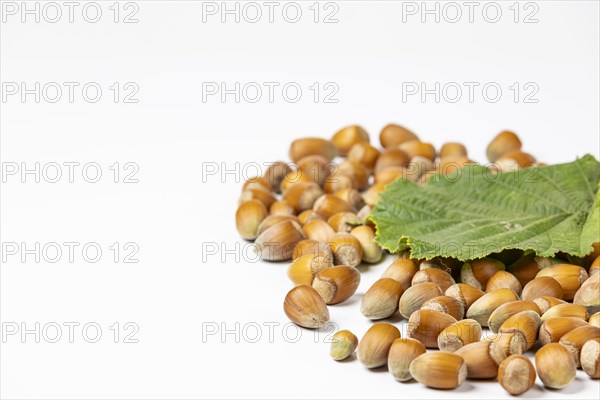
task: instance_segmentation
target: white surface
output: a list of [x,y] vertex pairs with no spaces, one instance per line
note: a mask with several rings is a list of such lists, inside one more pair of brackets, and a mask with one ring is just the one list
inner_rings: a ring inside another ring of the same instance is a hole
[[[228,167],[285,159],[290,141],[305,134],[327,137],[351,122],[363,124],[375,142],[380,128],[388,122],[401,122],[437,146],[446,141],[464,141],[475,159],[482,160],[486,143],[499,131],[508,127],[520,133],[526,149],[548,163],[566,162],[592,151],[598,157],[599,13],[598,2],[539,1],[538,24],[512,23],[511,2],[500,2],[505,18],[493,25],[476,14],[474,23],[422,22],[415,16],[402,23],[402,2],[337,2],[339,24],[312,23],[308,2],[301,5],[306,16],[297,24],[286,23],[277,13],[275,23],[222,23],[215,17],[202,22],[202,2],[138,2],[137,24],[113,24],[108,3],[101,3],[106,16],[98,24],[85,23],[77,13],[75,23],[23,23],[11,15],[1,27],[1,82],[98,82],[105,90],[102,100],[92,105],[80,99],[56,103],[10,100],[1,103],[1,157],[3,163],[99,162],[104,176],[98,184],[87,183],[77,174],[75,183],[21,182],[13,176],[2,184],[1,233],[3,243],[96,242],[103,248],[103,258],[93,265],[77,255],[75,262],[20,261],[17,255],[8,257],[1,267],[1,317],[5,330],[13,323],[51,327],[52,322],[98,323],[104,333],[98,343],[86,343],[78,329],[71,344],[65,327],[58,343],[4,335],[1,345],[0,395],[4,398],[277,398],[508,398],[496,382],[467,381],[459,390],[438,392],[416,383],[397,384],[386,371],[366,371],[357,361],[336,363],[329,359],[325,333],[302,330],[299,342],[291,343],[297,329],[287,327],[281,304],[290,284],[286,276],[286,264],[255,263],[223,250],[245,245],[235,233],[234,214],[243,174],[202,178],[202,170],[218,162]],[[302,100],[292,105],[279,97],[272,103],[202,101],[202,82],[297,82],[305,90]],[[401,101],[402,82],[497,82],[507,92],[494,105],[479,98],[472,102]],[[357,294],[348,303],[331,308],[332,322],[361,336],[371,324],[358,313],[359,298],[390,261],[363,269],[363,279]],[[543,389],[540,382],[522,397],[598,398],[600,386],[579,371],[577,380],[562,392]],[[514,82],[535,82],[539,87],[538,104],[513,103],[508,87]],[[139,84],[138,104],[112,103],[108,87],[114,82]],[[314,103],[308,88],[314,82],[335,82],[339,87],[338,104]],[[111,183],[113,162],[137,163],[139,184]],[[110,244],[136,242],[139,263],[113,263]],[[204,329],[213,324],[240,332],[239,344],[234,335],[201,337]],[[138,343],[123,343],[124,323],[136,323]],[[202,254],[203,246],[215,242],[221,251],[216,255]],[[110,325],[121,323],[120,343],[114,343]],[[250,343],[256,328],[257,323],[263,336],[255,343]],[[267,324],[274,324],[272,341]]]

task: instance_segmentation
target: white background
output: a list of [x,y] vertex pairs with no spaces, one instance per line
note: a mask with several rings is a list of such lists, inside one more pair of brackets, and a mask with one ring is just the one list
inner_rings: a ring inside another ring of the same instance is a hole
[[[436,22],[434,15],[402,13],[422,3],[339,1],[326,9],[322,3],[317,24],[311,2],[299,2],[303,15],[297,24],[283,19],[281,2],[270,24],[265,5],[259,22],[203,14],[203,2],[136,1],[138,23],[122,23],[122,17],[136,9],[121,3],[118,23],[113,22],[112,2],[99,2],[103,15],[97,24],[82,18],[83,1],[75,10],[73,23],[68,22],[67,7],[62,5],[63,18],[55,23],[5,11],[3,2],[0,73],[3,84],[0,125],[2,167],[71,162],[98,163],[103,173],[99,183],[86,183],[79,168],[70,184],[65,166],[58,184],[21,174],[5,176],[1,194],[2,244],[80,242],[72,264],[65,253],[57,263],[5,253],[1,271],[1,319],[4,327],[33,328],[39,322],[41,337],[2,334],[0,395],[5,398],[429,398],[497,398],[509,396],[495,382],[468,381],[456,391],[437,392],[416,383],[399,384],[384,370],[368,371],[356,361],[336,363],[328,359],[327,333],[289,328],[281,305],[291,285],[286,276],[287,265],[257,262],[235,231],[234,216],[242,180],[255,172],[254,165],[286,158],[290,141],[301,136],[329,137],[342,126],[355,123],[363,124],[376,144],[379,130],[390,121],[404,124],[438,147],[445,141],[464,141],[472,158],[483,162],[485,145],[502,128],[520,133],[525,149],[547,163],[567,162],[587,153],[599,154],[599,9],[597,1],[538,1],[530,5],[520,4],[516,23],[513,2],[497,2],[503,14],[496,24],[485,20],[481,1],[469,23],[468,8],[459,2],[463,17],[456,23],[451,9]],[[272,103],[265,92],[259,102],[212,96],[203,101],[203,82],[226,82],[229,88],[251,82],[297,83],[303,90],[301,100],[291,104],[277,89]],[[65,91],[58,103],[50,103],[48,93],[36,104],[34,96],[6,95],[6,82],[44,85],[49,82],[97,82],[104,91],[97,103],[86,102],[77,88],[72,104]],[[332,322],[361,336],[371,324],[359,312],[360,297],[390,262],[364,268],[359,292],[345,304],[330,308]],[[470,82],[480,84],[471,103],[467,92],[454,104],[448,94],[436,102],[433,95],[403,97],[403,86],[412,82],[428,85]],[[524,397],[559,397],[598,398],[600,386],[580,371],[575,382],[563,391],[544,390],[539,381]],[[138,103],[114,102],[111,84],[136,83]],[[337,84],[336,103],[315,102],[310,85]],[[115,264],[110,246],[114,243],[138,245],[137,263],[125,263],[123,248]],[[514,99],[510,85],[536,84],[535,104]],[[96,242],[104,252],[96,264],[82,259],[81,245]],[[483,98],[480,87],[492,81],[504,90],[495,104]],[[128,162],[138,165],[137,183],[123,183],[123,165]],[[97,323],[103,334],[96,344],[85,341],[96,336],[91,329],[85,338],[80,330],[85,323]],[[127,321],[139,327],[134,343],[125,343]],[[53,323],[63,326],[61,339],[51,344]],[[79,323],[71,344],[64,323]],[[122,173],[116,184],[110,166],[119,161]],[[334,6],[336,23],[322,23]],[[524,17],[535,10],[534,23],[523,23]],[[114,323],[118,321],[120,334],[115,344]],[[215,326],[220,332],[206,335]]]

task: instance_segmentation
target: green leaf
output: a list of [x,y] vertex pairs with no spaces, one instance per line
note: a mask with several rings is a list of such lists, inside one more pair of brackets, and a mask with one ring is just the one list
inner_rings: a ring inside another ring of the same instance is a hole
[[437,256],[454,257],[463,260],[480,258],[505,249],[518,249],[534,251],[538,256],[554,256],[558,251],[581,257],[592,252],[592,243],[600,241],[600,196],[599,192],[600,164],[594,157],[588,155],[572,163],[527,169],[495,175],[485,167],[473,164],[454,174],[446,177],[436,175],[422,186],[402,180],[398,180],[388,185],[370,216],[377,228],[376,241],[384,248],[394,253],[410,247],[413,257],[429,259]]

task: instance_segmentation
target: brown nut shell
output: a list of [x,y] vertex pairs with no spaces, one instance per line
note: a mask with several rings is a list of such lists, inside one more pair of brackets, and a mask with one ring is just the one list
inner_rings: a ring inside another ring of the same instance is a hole
[[337,233],[330,237],[327,242],[331,249],[334,256],[334,263],[337,265],[348,265],[354,267],[360,265],[363,255],[363,249],[358,239],[351,234],[343,233]]
[[402,258],[398,258],[388,266],[381,276],[383,278],[390,278],[395,280],[402,284],[403,287],[406,291],[411,285],[412,279],[416,273],[420,268],[414,260]]
[[575,378],[577,368],[572,356],[568,349],[562,345],[557,343],[551,343],[540,348],[536,353],[535,357],[537,374],[545,386],[555,389],[561,389],[569,385]]
[[401,315],[407,319],[409,319],[413,312],[419,310],[424,303],[428,300],[442,295],[442,291],[436,283],[430,282],[426,282],[412,286],[405,290],[400,299],[399,304],[399,308]]
[[361,303],[361,313],[366,317],[373,320],[388,318],[398,310],[399,300],[404,290],[401,284],[392,279],[387,278],[383,278],[376,281],[367,291],[363,297]]
[[562,336],[559,341],[559,343],[566,347],[572,355],[577,367],[581,367],[580,360],[583,345],[589,340],[593,339],[600,338],[600,328],[590,325],[587,325],[578,327]]
[[585,373],[589,375],[592,379],[600,379],[600,338],[593,338],[595,339],[588,340],[583,346],[581,351],[580,364]]
[[326,303],[331,305],[340,303],[351,297],[356,291],[360,283],[361,275],[357,269],[349,266],[341,265],[323,269],[317,273],[312,283],[312,287],[319,293]]
[[284,305],[284,311],[290,320],[301,327],[310,328],[319,328],[326,324],[329,320],[329,313],[326,304],[320,296],[312,287],[306,285],[297,286],[289,291],[285,298]]
[[584,320],[579,318],[567,317],[553,317],[545,320],[540,327],[538,338],[542,345],[545,345],[551,343],[558,343],[562,336],[577,328],[589,324]]
[[454,297],[462,303],[466,311],[473,303],[485,294],[482,290],[476,288],[470,285],[462,283],[458,283],[449,287],[445,292],[446,296]]
[[341,156],[346,156],[349,151],[356,143],[365,142],[369,142],[369,136],[365,129],[357,125],[352,125],[343,128],[334,134],[330,142],[333,143]]
[[236,227],[241,237],[247,240],[254,240],[258,235],[258,227],[268,215],[267,209],[261,201],[255,200],[249,200],[239,206],[236,212]]
[[572,300],[574,297],[577,291],[588,278],[588,274],[584,268],[576,265],[566,264],[557,264],[540,270],[536,276],[536,278],[545,276],[554,278],[559,283],[563,289],[564,294],[562,298],[565,300]]
[[557,298],[562,300],[564,293],[562,286],[554,278],[545,276],[547,277],[538,277],[527,283],[523,289],[521,296],[523,300],[533,300],[540,297],[545,296],[549,296]]
[[337,332],[333,335],[330,350],[330,355],[334,360],[339,361],[346,359],[352,355],[358,346],[358,338],[351,332],[347,330],[342,330]]
[[256,252],[262,260],[269,261],[282,261],[291,259],[295,247],[300,241],[305,239],[302,229],[296,222],[290,220],[284,221],[272,226],[259,235],[254,243]]
[[402,126],[395,124],[387,124],[381,131],[379,137],[382,147],[387,148],[396,147],[401,144],[408,141],[415,140],[419,140],[418,136],[408,129]]
[[421,309],[412,313],[408,322],[408,337],[418,340],[428,348],[438,348],[438,336],[447,327],[457,322],[455,318],[450,315],[441,312],[428,309]]
[[411,375],[419,382],[427,386],[438,389],[454,389],[460,386],[464,381],[467,375],[467,367],[463,358],[454,353],[438,352],[433,353],[426,353],[419,356],[412,361],[409,368]]
[[516,293],[509,289],[500,289],[487,293],[472,304],[467,310],[466,317],[468,318],[477,320],[481,325],[487,327],[489,318],[496,309],[503,304],[510,301],[518,300]]
[[499,133],[491,142],[488,146],[486,152],[487,157],[489,161],[494,162],[503,155],[510,151],[520,150],[522,145],[520,140],[518,136],[513,132],[505,130]]
[[330,141],[319,138],[303,138],[293,141],[290,147],[289,154],[292,161],[296,162],[305,156],[314,155],[319,155],[325,158],[329,161],[339,154],[335,145]]
[[514,396],[519,395],[526,392],[534,385],[536,377],[535,367],[527,357],[520,355],[511,355],[500,364],[499,366],[497,379],[501,386],[509,393]]
[[437,340],[438,342],[438,347],[441,351],[454,352],[465,345],[477,342],[481,339],[482,333],[482,327],[477,321],[470,319],[464,319],[458,321],[447,327],[440,333]]
[[391,347],[394,341],[400,337],[400,331],[393,325],[386,323],[377,323],[372,325],[359,342],[358,351],[358,359],[366,368],[376,368],[387,364],[388,356]]
[[394,378],[399,381],[403,382],[411,380],[412,376],[410,373],[410,364],[416,357],[426,353],[426,348],[420,341],[410,338],[404,339],[396,339],[391,346],[388,358],[388,369]]

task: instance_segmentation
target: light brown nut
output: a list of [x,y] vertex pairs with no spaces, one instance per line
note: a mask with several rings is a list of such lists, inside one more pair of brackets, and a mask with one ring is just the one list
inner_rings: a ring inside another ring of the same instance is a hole
[[338,304],[350,298],[356,291],[360,283],[361,275],[357,269],[350,266],[340,265],[324,269],[317,273],[312,283],[312,287],[320,294],[327,304]]
[[409,368],[411,375],[419,382],[427,386],[438,389],[454,389],[461,385],[464,381],[467,375],[467,369],[465,361],[459,356],[454,353],[437,352],[435,353],[426,353],[419,356],[412,361]]
[[425,282],[408,288],[402,295],[399,302],[399,309],[402,316],[409,319],[412,313],[420,309],[423,304],[430,299],[442,295],[442,292],[438,285],[432,282]]
[[346,359],[352,355],[356,349],[358,345],[358,338],[351,332],[347,330],[342,330],[337,332],[333,335],[330,350],[330,355],[333,359],[337,361],[341,361]]
[[560,283],[553,278],[548,276],[546,277],[542,277],[536,278],[531,281],[527,283],[523,289],[521,296],[523,300],[533,300],[543,296],[549,296],[557,298],[562,299],[564,295],[564,291]]
[[395,280],[402,284],[405,290],[411,286],[412,279],[416,273],[419,269],[419,267],[415,261],[410,259],[404,258],[398,258],[388,266],[381,276],[383,278],[390,278]]
[[236,227],[241,237],[247,240],[254,240],[258,235],[258,227],[268,215],[267,209],[263,203],[257,200],[249,200],[238,207],[236,214]]
[[313,155],[319,155],[329,160],[331,160],[338,155],[338,151],[332,142],[319,138],[304,138],[293,141],[290,147],[289,154],[291,160],[295,162],[306,156]]
[[326,324],[329,320],[329,313],[326,304],[320,296],[312,287],[305,285],[301,285],[294,288],[286,295],[284,303],[284,311],[290,320],[301,327],[310,328],[319,328]]
[[467,310],[466,317],[477,320],[482,326],[488,326],[488,321],[490,316],[498,307],[507,302],[511,301],[518,300],[516,293],[509,289],[500,289],[487,293],[472,304]]
[[477,342],[481,339],[482,333],[482,327],[477,321],[470,319],[463,319],[445,328],[439,335],[437,340],[438,342],[438,348],[443,351],[454,352],[460,348],[468,344]]
[[595,339],[588,340],[583,346],[581,351],[580,364],[583,370],[591,377],[595,379],[600,379],[600,338],[593,338]]
[[476,288],[470,285],[462,283],[458,283],[448,288],[445,292],[446,296],[454,297],[462,303],[466,311],[473,303],[485,294],[482,290]]
[[295,247],[300,241],[305,239],[302,229],[296,222],[289,220],[273,225],[258,236],[254,244],[256,252],[262,260],[269,261],[282,261],[291,259]]
[[519,395],[529,390],[534,385],[536,377],[535,367],[527,357],[520,355],[511,355],[499,365],[498,375],[497,379],[501,386],[509,393],[514,396]]
[[416,339],[423,343],[428,348],[438,348],[438,343],[437,338],[442,331],[449,326],[457,322],[455,318],[450,315],[437,311],[425,309],[414,311],[408,320],[408,337]]
[[559,341],[559,343],[566,347],[572,355],[577,367],[581,367],[580,361],[581,353],[583,345],[590,339],[600,338],[600,328],[590,325],[578,327],[562,336]]
[[569,385],[575,378],[577,368],[572,356],[568,349],[562,345],[557,343],[551,343],[540,348],[536,353],[535,357],[537,374],[545,386],[555,389],[561,389]]
[[371,326],[360,341],[358,348],[358,358],[361,363],[368,368],[376,368],[387,364],[388,356],[391,347],[394,341],[400,337],[400,331],[393,325],[386,323],[377,323]]
[[410,364],[416,357],[426,353],[426,347],[416,339],[408,338],[406,339],[396,339],[392,345],[388,357],[388,369],[394,378],[399,381],[403,382],[411,380],[412,376],[410,373]]
[[562,336],[577,328],[589,324],[584,320],[579,318],[567,317],[553,317],[545,320],[540,327],[538,338],[542,345],[545,345],[551,343],[558,343]]
[[572,300],[574,297],[577,291],[589,276],[585,269],[577,265],[565,264],[557,264],[540,270],[536,276],[536,278],[546,276],[554,278],[562,287],[564,294],[562,298],[565,300]]
[[335,146],[341,156],[346,156],[349,151],[356,143],[365,142],[369,142],[369,136],[365,129],[357,125],[352,125],[343,128],[336,132],[332,138],[331,141]]
[[366,317],[373,320],[388,318],[398,310],[399,300],[404,291],[404,290],[401,284],[394,280],[389,278],[383,278],[376,281],[368,290],[363,297],[361,303],[361,313]]

